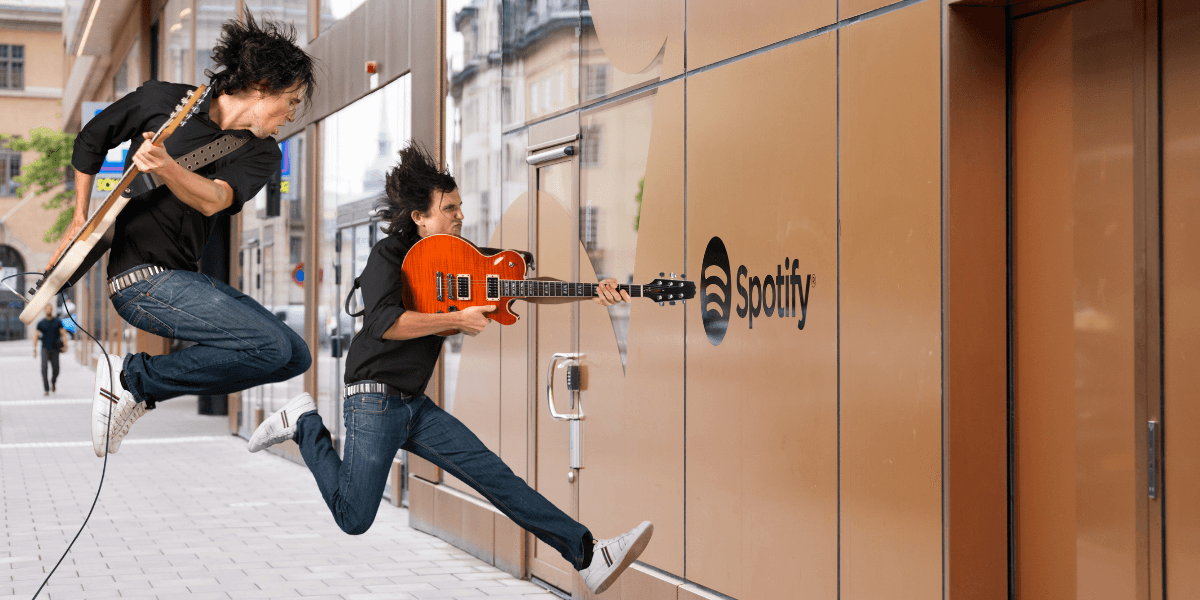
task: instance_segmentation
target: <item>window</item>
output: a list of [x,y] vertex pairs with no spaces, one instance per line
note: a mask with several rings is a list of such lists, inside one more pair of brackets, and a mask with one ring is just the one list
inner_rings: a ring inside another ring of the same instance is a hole
[[605,96],[608,92],[608,65],[602,64],[598,65],[585,65],[585,71],[586,75],[585,84],[585,98],[590,99]]
[[0,150],[0,196],[15,196],[20,185],[14,178],[20,174],[21,164],[21,154],[10,150]]
[[0,89],[24,90],[24,45],[0,44]]
[[292,235],[289,239],[289,260],[293,266],[302,262],[303,237],[296,235]]
[[596,124],[582,127],[582,150],[580,160],[581,167],[595,168],[601,166],[602,162],[602,148],[601,144],[603,135],[603,126]]

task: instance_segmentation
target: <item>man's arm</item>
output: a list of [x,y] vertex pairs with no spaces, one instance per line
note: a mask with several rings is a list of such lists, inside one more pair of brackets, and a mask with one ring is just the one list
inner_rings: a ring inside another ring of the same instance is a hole
[[474,306],[458,312],[430,314],[407,311],[401,314],[383,334],[383,339],[394,340],[407,340],[434,334],[454,328],[472,337],[482,331],[490,320],[483,314],[495,311],[496,306]]
[[87,220],[89,214],[91,190],[95,178],[95,174],[89,174],[79,171],[75,171],[75,205],[73,217],[71,223],[61,239],[59,244],[45,270],[48,271],[52,265],[56,262],[69,244],[83,227]]
[[168,155],[163,147],[149,143],[155,134],[147,132],[142,135],[147,141],[140,146],[134,156],[133,162],[143,173],[153,173],[160,177],[177,198],[206,216],[211,216],[231,206],[234,198],[233,188],[224,181],[208,179],[184,168]]

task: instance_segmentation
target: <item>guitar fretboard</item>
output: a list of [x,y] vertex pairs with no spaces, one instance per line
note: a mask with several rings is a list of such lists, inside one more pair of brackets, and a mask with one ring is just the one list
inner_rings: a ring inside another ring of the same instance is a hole
[[[526,280],[497,280],[487,281],[488,297],[593,297],[597,295],[598,283],[581,283],[550,281]],[[631,297],[642,297],[643,285],[621,285],[617,286],[619,290],[627,291]]]

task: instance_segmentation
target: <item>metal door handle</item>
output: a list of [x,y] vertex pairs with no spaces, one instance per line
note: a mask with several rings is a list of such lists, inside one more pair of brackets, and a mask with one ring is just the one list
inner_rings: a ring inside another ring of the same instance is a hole
[[577,360],[583,357],[584,353],[555,353],[552,357],[548,365],[547,378],[547,390],[548,408],[553,419],[558,420],[578,420],[584,418],[582,406],[580,406],[577,414],[564,414],[557,412],[554,401],[553,394],[554,370],[559,367],[559,361],[564,360],[568,361]]

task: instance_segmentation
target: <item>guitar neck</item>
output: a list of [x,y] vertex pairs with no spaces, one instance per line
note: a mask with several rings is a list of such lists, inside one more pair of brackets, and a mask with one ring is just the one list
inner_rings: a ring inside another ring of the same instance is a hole
[[[500,296],[520,298],[525,297],[558,297],[585,298],[596,297],[599,283],[583,283],[531,280],[499,280],[500,290]],[[643,297],[643,285],[630,285],[618,284],[618,289],[628,292],[631,297]]]

